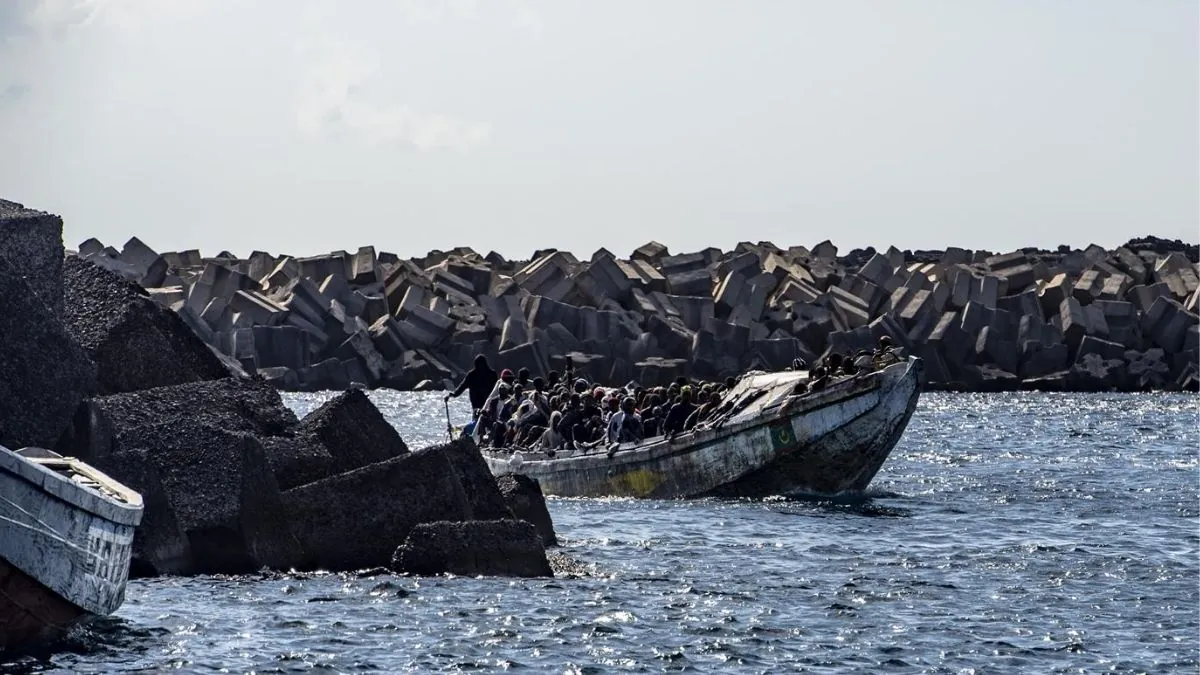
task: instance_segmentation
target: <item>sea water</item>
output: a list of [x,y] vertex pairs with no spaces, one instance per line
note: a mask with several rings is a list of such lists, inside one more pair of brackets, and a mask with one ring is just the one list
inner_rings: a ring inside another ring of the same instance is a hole
[[[933,394],[924,395],[906,433],[863,499],[838,502],[771,500],[751,502],[552,499],[548,502],[564,552],[581,563],[586,573],[578,579],[422,578],[346,574],[168,578],[131,582],[126,603],[115,616],[97,621],[52,650],[0,660],[0,670],[20,672],[362,672],[510,671],[581,673],[634,672],[1193,673],[1200,669],[1198,400],[1194,395]],[[413,447],[445,440],[445,409],[439,395],[379,391],[370,396]],[[288,395],[287,402],[301,415],[329,395]],[[465,404],[456,401],[451,410],[456,424],[464,422]]]

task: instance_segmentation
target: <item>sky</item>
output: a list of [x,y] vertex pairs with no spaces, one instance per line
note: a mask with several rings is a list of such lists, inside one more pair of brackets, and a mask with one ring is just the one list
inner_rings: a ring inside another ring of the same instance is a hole
[[1200,4],[1192,0],[756,0],[748,3],[723,0],[0,0],[0,197],[63,216],[68,248],[91,236],[118,248],[132,235],[158,250],[309,255],[370,245],[408,257],[464,245],[522,260],[539,248],[563,248],[583,257],[602,246],[622,256],[652,238],[676,253],[767,240],[784,247],[830,239],[840,247],[967,248],[1007,251],[1026,246],[1112,246],[1145,234],[1200,241]]

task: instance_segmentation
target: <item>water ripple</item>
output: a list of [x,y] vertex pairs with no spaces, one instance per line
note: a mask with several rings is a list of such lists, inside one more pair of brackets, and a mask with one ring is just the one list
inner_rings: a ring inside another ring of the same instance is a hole
[[[672,671],[957,673],[962,672],[1196,672],[1200,662],[1197,397],[1155,395],[1053,395],[1024,393],[989,395],[927,394],[897,450],[868,494],[855,499],[659,502],[620,499],[553,499],[549,504],[575,575],[553,579],[409,578],[374,569],[359,573],[137,580],[118,616],[96,621],[51,650],[5,657],[4,672],[154,672],[165,670],[286,673],[317,672],[551,671],[573,673]],[[414,447],[444,438],[444,409],[437,395],[373,392],[371,396]],[[288,396],[300,415],[322,402],[326,393]],[[453,407],[456,424],[466,411]]]

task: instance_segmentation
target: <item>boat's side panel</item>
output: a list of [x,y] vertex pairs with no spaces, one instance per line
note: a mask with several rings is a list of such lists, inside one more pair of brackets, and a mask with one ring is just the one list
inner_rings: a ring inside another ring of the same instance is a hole
[[43,643],[60,636],[76,621],[85,615],[83,610],[60,598],[55,593],[4,560],[0,557],[0,651]]
[[[919,391],[916,372],[881,385],[877,404],[859,416],[824,433],[814,433],[806,417],[793,418],[789,429],[796,439],[792,446],[793,450],[761,469],[711,491],[710,495],[728,497],[757,497],[797,493],[832,494],[865,490],[880,469],[901,436],[915,408]],[[776,435],[775,443],[784,444],[786,440]]]
[[130,561],[134,528],[103,519],[53,496],[19,476],[0,469],[0,554],[15,567],[72,603],[89,612],[104,615],[115,611],[123,602]]

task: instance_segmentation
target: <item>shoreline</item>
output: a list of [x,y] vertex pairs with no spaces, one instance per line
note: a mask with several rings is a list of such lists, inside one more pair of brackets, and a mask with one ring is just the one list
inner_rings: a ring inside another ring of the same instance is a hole
[[449,388],[458,382],[476,354],[485,354],[494,365],[544,374],[570,363],[593,382],[617,387],[632,381],[651,387],[682,377],[711,381],[754,369],[781,370],[798,358],[811,364],[833,351],[846,354],[870,348],[885,334],[905,352],[925,358],[929,391],[1197,391],[1198,385],[1200,271],[1198,246],[1150,237],[1132,239],[1117,249],[1023,249],[1006,253],[949,248],[941,252],[857,249],[842,256],[830,241],[808,247],[743,242],[730,252],[715,249],[672,255],[666,246],[651,241],[622,259],[603,248],[584,260],[566,251],[537,251],[529,261],[513,261],[461,247],[407,259],[369,247],[301,258],[258,251],[243,259],[227,253],[205,258],[197,250],[157,253],[134,236],[119,250],[89,238],[72,254],[123,275],[176,314],[212,349],[285,392],[387,388],[405,391]]

